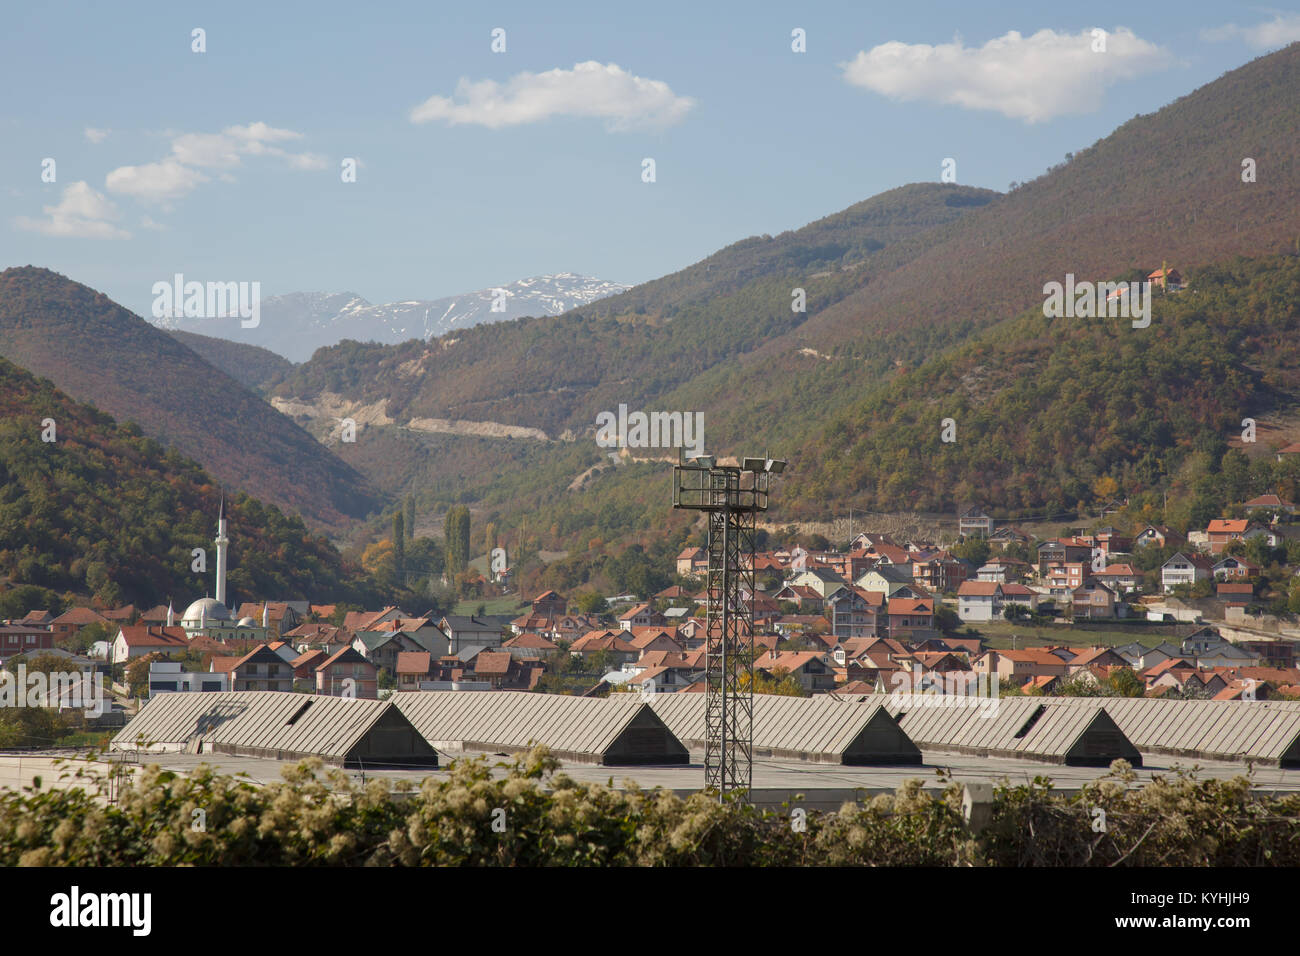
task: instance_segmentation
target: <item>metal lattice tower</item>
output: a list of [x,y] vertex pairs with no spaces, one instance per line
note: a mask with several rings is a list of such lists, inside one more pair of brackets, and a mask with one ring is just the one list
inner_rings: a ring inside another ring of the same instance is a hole
[[707,512],[708,567],[706,583],[706,718],[705,789],[717,792],[719,799],[738,790],[746,800],[752,783],[753,663],[753,613],[755,537],[757,513],[767,510],[770,475],[784,470],[784,461],[746,458],[743,466],[716,465],[711,457],[699,457],[674,468],[673,507]]

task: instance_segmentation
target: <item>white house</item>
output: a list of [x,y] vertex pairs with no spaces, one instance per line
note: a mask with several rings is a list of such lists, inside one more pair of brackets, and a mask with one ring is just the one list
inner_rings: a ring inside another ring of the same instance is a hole
[[1196,553],[1186,553],[1180,551],[1172,556],[1161,568],[1162,586],[1164,592],[1169,593],[1177,586],[1181,584],[1191,585],[1198,581],[1213,579],[1213,562],[1203,555]]
[[151,698],[157,694],[167,692],[223,692],[229,690],[229,673],[219,672],[183,672],[181,662],[155,661],[150,664],[148,679],[149,694]]
[[958,616],[963,622],[980,621],[991,621],[1001,616],[1003,601],[1002,585],[997,582],[977,581],[966,580],[958,588]]

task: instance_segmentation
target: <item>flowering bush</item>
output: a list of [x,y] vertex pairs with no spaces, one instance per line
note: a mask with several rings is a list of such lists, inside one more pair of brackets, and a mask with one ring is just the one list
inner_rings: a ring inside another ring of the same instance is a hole
[[261,788],[203,766],[185,777],[148,766],[115,793],[86,767],[69,771],[77,785],[65,789],[10,791],[0,797],[0,864],[104,866],[209,865],[733,866],[870,865],[1295,865],[1300,862],[1300,796],[1272,799],[1253,794],[1248,779],[1199,782],[1186,773],[1131,789],[1132,773],[1124,764],[1071,798],[1056,794],[1044,777],[1027,786],[998,788],[991,823],[978,835],[968,829],[961,810],[962,789],[951,781],[938,793],[925,791],[920,780],[909,781],[895,793],[826,813],[764,810],[698,793],[683,799],[667,791],[577,783],[541,748],[495,772],[484,757],[456,760],[446,776],[414,784],[373,780],[361,786],[348,774],[312,759],[287,770],[284,780]]

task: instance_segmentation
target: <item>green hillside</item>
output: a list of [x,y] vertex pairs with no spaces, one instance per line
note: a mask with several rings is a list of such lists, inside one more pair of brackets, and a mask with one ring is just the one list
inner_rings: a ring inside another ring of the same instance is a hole
[[[193,462],[146,436],[132,422],[121,425],[89,405],[73,401],[51,384],[0,358],[0,573],[13,585],[25,584],[96,597],[108,603],[131,602],[146,608],[173,598],[178,608],[211,592],[215,559],[213,544],[220,491],[214,479]],[[301,520],[243,494],[225,500],[232,554],[228,582],[232,602],[266,596],[282,599],[333,598],[379,599],[382,593],[363,584],[358,569],[348,568],[327,540],[309,533]],[[208,548],[208,574],[191,572],[192,548]],[[42,441],[43,420],[55,421],[54,443]]]
[[[1187,290],[1155,297],[1151,326],[1142,330],[1119,318],[1044,318],[1041,307],[1001,324],[970,343],[896,378],[890,385],[842,412],[798,459],[800,481],[785,491],[792,507],[814,510],[820,501],[850,498],[864,508],[951,510],[966,502],[986,502],[1010,515],[1073,509],[1096,500],[1171,487],[1197,500],[1212,518],[1224,504],[1271,491],[1284,481],[1292,497],[1300,462],[1278,465],[1266,436],[1283,434],[1267,427],[1300,409],[1300,258],[1292,255],[1189,269]],[[1256,443],[1242,446],[1242,419],[1258,421]],[[956,442],[941,441],[941,419],[954,419]]]

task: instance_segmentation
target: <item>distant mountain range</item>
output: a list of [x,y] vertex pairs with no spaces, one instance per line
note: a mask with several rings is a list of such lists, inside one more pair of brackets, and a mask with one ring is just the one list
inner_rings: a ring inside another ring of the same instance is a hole
[[243,329],[239,319],[162,318],[155,323],[161,328],[213,336],[233,342],[263,347],[296,362],[308,360],[317,348],[334,345],[346,339],[391,345],[412,339],[428,340],[457,329],[528,316],[556,315],[626,290],[629,286],[571,273],[562,273],[522,279],[502,286],[435,300],[414,300],[375,305],[353,292],[299,292],[266,298],[261,304],[261,321],[257,328]]

